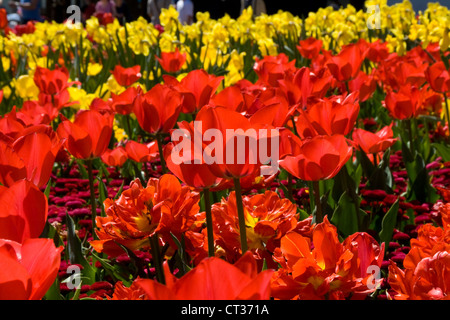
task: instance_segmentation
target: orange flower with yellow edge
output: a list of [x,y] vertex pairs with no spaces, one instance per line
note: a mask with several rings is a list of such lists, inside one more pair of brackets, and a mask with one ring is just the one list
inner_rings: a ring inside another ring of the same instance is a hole
[[429,224],[422,225],[418,230],[418,234],[417,238],[410,241],[411,249],[403,261],[403,270],[395,263],[391,261],[389,268],[389,273],[388,282],[395,294],[389,294],[389,298],[397,300],[445,300],[450,299],[450,203],[442,204],[435,205],[440,214],[442,222],[442,227]]
[[365,298],[369,293],[375,291],[381,280],[375,279],[371,271],[373,267],[380,269],[384,254],[384,243],[380,246],[368,233],[360,232],[349,236],[342,244],[339,240],[336,227],[331,224],[326,216],[323,222],[316,225],[311,238],[303,236],[296,232],[289,232],[282,238],[280,247],[275,251],[274,258],[281,266],[272,279],[272,294],[275,299],[283,299],[320,300],[325,299],[336,300]]
[[[297,224],[297,206],[287,199],[281,199],[278,194],[272,191],[265,191],[265,193],[248,196],[243,196],[243,201],[248,247],[254,253],[262,259],[265,256],[268,263],[272,261],[271,254],[279,244],[280,238],[289,231],[295,228]],[[227,200],[223,198],[220,203],[216,203],[212,207],[215,241],[217,247],[224,249],[228,261],[236,261],[241,255],[241,251],[238,217],[235,193],[231,192]]]
[[106,199],[104,203],[106,217],[97,217],[96,222],[98,228],[96,232],[99,239],[89,242],[96,251],[105,253],[111,256],[116,256],[124,253],[121,245],[133,251],[149,247],[149,237],[158,234],[161,238],[162,242],[171,244],[175,248],[170,232],[180,239],[182,233],[188,230],[199,228],[204,219],[203,215],[199,213],[199,193],[191,191],[189,187],[181,185],[178,179],[174,175],[167,174],[158,179],[153,178],[148,181],[147,186],[143,187],[139,179],[132,181],[129,188],[121,194],[117,200]]

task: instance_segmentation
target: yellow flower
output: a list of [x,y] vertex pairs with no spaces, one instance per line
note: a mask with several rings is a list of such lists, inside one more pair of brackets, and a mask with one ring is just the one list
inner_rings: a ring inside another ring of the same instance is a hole
[[101,64],[97,63],[89,63],[88,66],[87,71],[87,75],[90,76],[95,76],[101,72],[103,67]]
[[80,88],[74,87],[69,87],[68,89],[70,96],[70,101],[75,102],[77,102],[77,104],[72,105],[73,108],[78,109],[84,110],[88,110],[91,104],[91,103],[96,96],[95,94],[89,94],[84,90]]
[[22,99],[27,100],[37,100],[38,98],[39,93],[39,89],[35,84],[32,76],[28,75],[23,75],[18,78],[19,79],[14,79],[12,83],[15,88],[17,93]]

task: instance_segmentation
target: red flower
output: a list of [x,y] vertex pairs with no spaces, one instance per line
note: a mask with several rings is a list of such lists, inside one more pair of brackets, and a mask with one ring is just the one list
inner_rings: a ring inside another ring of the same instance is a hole
[[266,270],[258,273],[256,263],[251,253],[247,252],[233,265],[219,258],[213,257],[202,260],[199,264],[180,279],[176,279],[169,271],[166,263],[165,268],[166,285],[163,285],[153,280],[145,279],[140,279],[135,281],[138,286],[144,291],[150,300],[268,300],[270,297],[270,279],[273,273],[273,270]]
[[48,210],[47,197],[33,184],[25,180],[21,180],[8,187],[0,186],[0,205],[2,209],[0,216],[0,239],[6,239],[21,243],[27,239],[40,237],[46,223]]
[[[197,155],[203,155],[205,146],[203,144],[198,146],[194,140],[194,126],[184,121],[179,123],[178,124],[180,129],[184,129],[185,134],[182,138],[183,142],[172,142],[166,145],[164,149],[164,156],[168,169],[183,182],[189,186],[198,190],[217,186],[223,179],[217,177],[210,169],[210,165],[206,163],[202,157],[197,157]],[[191,158],[186,160],[181,148],[185,143],[184,138],[190,146],[189,150],[191,150]],[[175,155],[183,158],[183,162],[179,163],[173,159]]]
[[186,53],[181,54],[178,48],[173,52],[163,52],[161,53],[161,57],[156,57],[161,66],[165,71],[170,73],[174,73],[180,70],[183,66],[186,60]]
[[335,78],[340,81],[347,81],[352,79],[356,77],[360,69],[362,63],[364,59],[364,55],[359,45],[357,44],[349,44],[344,47],[336,56],[331,57],[327,63],[327,65],[330,71]]
[[101,158],[104,163],[109,166],[116,167],[120,167],[125,163],[128,158],[127,153],[124,147],[119,146],[113,149],[114,150],[108,149],[102,154]]
[[392,117],[396,119],[401,120],[408,119],[416,116],[420,113],[421,109],[422,99],[420,90],[416,87],[411,85],[403,85],[398,92],[390,90],[387,93],[385,99],[385,107],[389,110]]
[[290,232],[281,239],[281,245],[276,251],[274,258],[282,266],[274,275],[272,283],[273,297],[280,299],[295,299],[310,300],[323,299],[342,300],[349,297],[361,299],[373,292],[380,283],[380,280],[370,283],[369,281],[372,274],[367,267],[372,266],[380,268],[384,254],[384,243],[380,247],[371,236],[365,233],[356,233],[347,238],[344,242],[340,244],[336,228],[325,217],[323,222],[314,227],[311,239],[294,232]]
[[[248,248],[261,260],[270,256],[279,244],[280,239],[289,231],[295,228],[297,223],[296,215],[297,211],[297,207],[288,199],[281,199],[274,191],[264,191],[266,193],[243,197],[243,201],[246,229]],[[226,261],[235,261],[241,254],[241,248],[239,234],[239,227],[235,193],[231,192],[227,200],[223,199],[220,203],[213,204],[212,209],[214,232],[216,238],[215,242],[218,247],[225,249]]]
[[349,159],[352,153],[352,147],[348,146],[346,138],[342,135],[335,135],[331,136],[317,136],[305,141],[301,147],[298,155],[292,156],[286,156],[280,163],[281,167],[288,171],[294,176],[302,180],[311,181],[315,181],[332,178],[336,175]]
[[352,136],[353,141],[357,144],[359,148],[367,154],[376,154],[380,152],[383,152],[395,143],[399,139],[393,138],[392,123],[390,126],[386,126],[379,131],[375,133],[370,132],[363,129],[357,128],[354,129]]
[[199,111],[204,105],[208,104],[211,98],[212,98],[224,77],[222,76],[218,77],[209,74],[202,69],[190,71],[179,83],[176,78],[167,75],[163,76],[165,83],[173,87],[181,93],[183,97],[183,104],[182,113],[189,113]]
[[349,134],[354,127],[360,108],[358,101],[356,92],[345,97],[337,96],[320,100],[311,106],[305,111],[301,113],[296,122],[297,131],[302,138],[308,138],[317,135],[329,135],[338,134],[345,135]]
[[0,274],[0,300],[38,300],[42,299],[55,280],[58,273],[61,258],[60,253],[63,249],[63,247],[56,248],[52,239],[27,239],[22,244],[9,240],[0,239],[0,267],[2,271]]
[[114,77],[118,84],[125,87],[129,87],[130,86],[139,80],[142,76],[140,72],[140,65],[137,65],[129,68],[125,68],[120,65],[116,65],[113,71],[111,71]]
[[78,112],[73,123],[71,122],[61,115],[62,121],[57,128],[57,132],[60,137],[65,139],[65,146],[70,153],[75,157],[79,159],[89,159],[101,156],[106,150],[109,144],[112,135],[114,114],[102,114],[94,110],[83,110]]
[[258,76],[258,81],[265,85],[274,87],[278,87],[278,81],[284,78],[287,73],[291,72],[295,72],[295,60],[289,61],[288,56],[281,52],[278,56],[266,56],[262,59],[257,58],[255,59],[254,70]]
[[175,176],[167,174],[158,179],[153,178],[148,181],[147,187],[143,188],[140,180],[136,179],[130,184],[130,188],[123,192],[117,200],[106,199],[104,204],[107,217],[97,217],[97,234],[100,239],[89,242],[97,252],[103,252],[115,256],[125,253],[118,243],[132,250],[149,247],[149,237],[157,233],[162,236],[164,243],[168,243],[177,248],[170,234],[172,233],[181,240],[181,234],[191,228],[199,221],[203,220],[199,212],[199,201],[200,197],[198,193],[190,191],[189,187],[181,185]]
[[8,25],[7,13],[5,8],[0,8],[0,29],[5,29]]
[[312,37],[308,37],[310,38],[304,40],[300,40],[298,45],[297,48],[300,54],[304,57],[308,59],[312,59],[317,56],[322,48],[323,44],[323,43],[320,39],[316,39]]
[[425,70],[425,74],[426,78],[430,85],[433,90],[440,93],[445,93],[450,91],[450,75],[443,61],[439,61],[431,65]]
[[137,97],[134,104],[134,112],[141,128],[147,132],[152,133],[164,132],[167,133],[174,127],[182,108],[182,97],[179,92],[166,85],[157,84],[145,94]]
[[111,108],[116,112],[123,115],[127,115],[133,112],[134,105],[137,98],[142,92],[139,86],[138,88],[133,87],[129,87],[123,92],[117,95],[111,92]]
[[159,154],[157,142],[153,141],[147,144],[140,143],[129,139],[126,143],[125,148],[128,158],[132,160],[140,163],[147,162],[157,159],[159,159]]
[[0,180],[4,185],[9,186],[21,179],[26,179],[32,182],[38,187],[44,186],[48,181],[50,177],[56,157],[62,145],[62,141],[60,141],[50,127],[42,125],[25,129],[21,132],[21,136],[10,144],[0,141],[0,176]]

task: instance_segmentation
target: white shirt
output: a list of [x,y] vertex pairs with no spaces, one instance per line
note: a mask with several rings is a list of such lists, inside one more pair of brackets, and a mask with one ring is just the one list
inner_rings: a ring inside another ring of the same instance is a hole
[[191,0],[179,0],[177,3],[176,7],[179,14],[179,20],[181,24],[186,24],[189,16],[193,17],[194,11],[193,4]]

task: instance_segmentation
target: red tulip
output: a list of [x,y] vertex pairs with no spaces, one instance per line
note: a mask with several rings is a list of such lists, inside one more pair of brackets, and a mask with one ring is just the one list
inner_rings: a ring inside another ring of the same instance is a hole
[[22,131],[22,136],[17,139],[9,145],[0,140],[0,150],[2,150],[0,157],[0,180],[4,185],[9,186],[14,182],[21,179],[26,179],[32,182],[38,187],[44,186],[48,181],[50,177],[55,159],[62,145],[62,141],[58,139],[50,127],[44,125],[27,128]]
[[57,277],[61,259],[60,254],[64,247],[56,248],[52,239],[37,238],[35,239],[27,239],[21,244],[10,240],[0,239],[0,270],[0,300],[38,300],[42,299]]
[[255,59],[254,70],[259,77],[258,81],[265,85],[274,87],[278,87],[278,81],[284,78],[287,73],[291,72],[295,72],[295,60],[289,61],[288,56],[281,52],[278,56],[266,56],[262,59],[257,58]]
[[211,98],[212,98],[224,77],[222,76],[218,77],[209,74],[202,69],[190,71],[179,83],[176,78],[169,76],[163,76],[165,83],[177,89],[183,95],[183,104],[182,113],[188,113],[195,112],[201,109],[204,105],[208,104]]
[[238,86],[229,86],[212,97],[210,104],[216,106],[222,106],[241,113],[246,111],[246,106],[244,98],[244,94]]
[[174,126],[180,113],[182,106],[182,97],[179,92],[166,85],[157,84],[145,94],[137,97],[134,106],[134,112],[141,128],[147,132],[152,133],[156,133],[163,132],[168,133]]
[[247,252],[233,265],[219,258],[213,257],[204,259],[195,267],[180,279],[176,279],[170,272],[165,264],[166,285],[162,285],[153,280],[145,279],[136,280],[136,284],[144,291],[150,300],[250,300],[266,300],[270,298],[270,281],[273,271],[271,270],[265,270],[258,274],[256,263],[250,252]]
[[368,75],[362,71],[360,71],[355,78],[348,82],[348,87],[351,92],[359,92],[359,101],[363,102],[369,99],[376,90],[376,83],[375,79],[373,75]]
[[352,137],[353,141],[357,144],[359,148],[367,154],[376,154],[380,152],[383,152],[395,143],[398,139],[394,138],[393,139],[392,123],[390,126],[386,126],[378,132],[374,133],[359,128],[355,128],[353,132]]
[[0,29],[5,29],[8,25],[7,12],[5,8],[0,8]]
[[385,107],[389,110],[392,117],[399,120],[409,119],[418,115],[420,111],[421,103],[421,93],[417,87],[410,85],[403,85],[398,92],[390,90],[387,93],[385,99]]
[[70,153],[75,157],[79,159],[89,159],[101,156],[106,150],[109,144],[113,130],[113,124],[114,114],[102,114],[94,110],[85,110],[78,112],[73,123],[71,122],[61,115],[62,121],[57,128],[57,132],[60,137],[65,139],[65,146]]
[[336,56],[331,57],[327,63],[327,65],[330,71],[335,78],[340,81],[347,81],[352,79],[356,77],[359,71],[364,58],[363,52],[358,44],[349,44],[342,49]]
[[320,39],[316,39],[312,37],[308,37],[310,38],[304,40],[300,40],[298,45],[297,48],[300,54],[304,57],[308,59],[312,59],[317,56],[322,48],[323,44],[323,43]]
[[338,134],[345,135],[349,134],[355,125],[360,108],[357,99],[357,93],[353,93],[345,97],[339,96],[335,96],[331,98],[327,98],[320,100],[305,111],[301,113],[296,122],[297,131],[302,138],[307,138],[316,135],[329,135]]
[[14,106],[12,110],[8,113],[7,113],[2,117],[0,117],[0,132],[5,135],[12,138],[12,139],[16,139],[18,137],[25,127],[25,125],[21,119],[17,117],[16,107]]
[[34,238],[38,238],[41,234],[47,221],[48,207],[46,196],[32,183],[25,180],[21,180],[8,187],[0,186],[0,205],[2,208],[0,215],[0,239],[6,239],[22,243],[27,239]]
[[116,167],[120,167],[125,163],[128,158],[127,153],[124,147],[119,146],[111,150],[112,149],[107,149],[101,156],[102,161],[107,165],[109,166]]
[[173,52],[163,52],[161,53],[161,57],[156,57],[161,66],[165,71],[170,73],[174,73],[180,70],[183,66],[186,60],[186,53],[181,54],[178,48]]
[[450,75],[443,61],[439,61],[429,66],[425,71],[425,75],[432,89],[437,92],[441,93],[445,93],[450,91]]
[[142,92],[139,86],[138,88],[133,87],[129,87],[123,92],[117,95],[111,92],[111,109],[120,114],[124,115],[128,115],[133,111],[134,105],[136,99]]
[[[203,156],[205,144],[197,145],[194,136],[194,125],[183,122],[178,123],[180,129],[183,129],[184,134],[181,142],[172,142],[167,145],[164,150],[164,156],[168,169],[183,182],[189,186],[198,190],[215,187],[223,180],[217,177],[211,170],[209,165],[204,161]],[[191,155],[189,159],[185,159],[186,156],[182,152],[181,146],[187,144],[189,144],[189,151],[191,151]],[[176,162],[174,155],[178,156],[184,160],[180,163]],[[201,132],[197,132],[196,134],[201,134]]]
[[[218,139],[205,148],[207,156],[211,164],[210,169],[217,177],[224,178],[240,178],[255,173],[259,168],[256,146],[258,141],[257,132],[249,120],[239,113],[223,107],[216,107],[206,106],[197,114],[196,121],[202,125],[201,131],[203,136],[209,129],[216,130],[221,135]],[[229,133],[235,133],[227,135],[227,129]],[[196,142],[194,136],[194,143]]]
[[348,146],[346,138],[342,135],[334,135],[332,136],[317,136],[305,141],[301,147],[298,155],[285,157],[280,163],[281,167],[286,170],[294,176],[302,180],[311,181],[316,181],[333,178],[340,170],[350,158],[352,153],[352,147]]
[[112,75],[119,85],[126,87],[130,86],[139,80],[142,76],[140,72],[140,65],[137,65],[129,68],[125,68],[120,65],[116,65],[113,71],[111,71]]
[[147,162],[157,159],[159,159],[159,154],[157,142],[153,141],[147,144],[140,143],[132,140],[128,140],[125,145],[125,149],[129,159],[140,163]]

